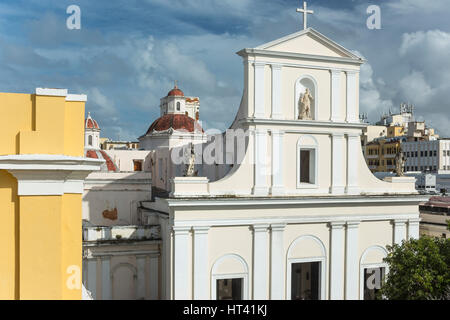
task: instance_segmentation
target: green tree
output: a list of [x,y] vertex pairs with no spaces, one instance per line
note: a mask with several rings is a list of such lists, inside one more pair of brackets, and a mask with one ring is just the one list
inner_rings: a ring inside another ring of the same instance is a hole
[[450,239],[433,238],[424,236],[419,239],[412,239],[407,241],[403,241],[401,245],[387,246],[389,252],[387,257],[383,260],[389,264],[389,273],[385,283],[381,288],[380,292],[385,298],[393,300],[415,300],[438,299],[447,299],[450,286]]

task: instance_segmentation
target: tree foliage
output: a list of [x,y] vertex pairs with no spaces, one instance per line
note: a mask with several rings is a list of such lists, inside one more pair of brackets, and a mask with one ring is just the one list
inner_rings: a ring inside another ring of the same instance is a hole
[[401,245],[396,244],[392,246],[387,246],[389,252],[388,256],[383,260],[389,264],[389,273],[385,283],[382,287],[380,292],[385,298],[395,300],[414,300],[437,299],[444,299],[448,298],[448,291],[450,287],[450,270],[449,266],[450,258],[450,239],[433,238],[424,236],[419,239],[412,239],[407,241],[403,241]]

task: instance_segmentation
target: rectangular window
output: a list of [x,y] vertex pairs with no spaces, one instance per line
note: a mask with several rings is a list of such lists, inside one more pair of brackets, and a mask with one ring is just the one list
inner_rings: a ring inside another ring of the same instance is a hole
[[382,298],[379,295],[379,291],[383,283],[385,275],[385,267],[379,267],[375,268],[364,268],[364,300],[378,300]]
[[300,149],[299,170],[299,180],[300,184],[316,184],[316,172],[315,165],[316,167],[315,158],[315,149]]
[[303,183],[310,183],[310,151],[308,150],[301,150],[300,155],[300,182]]
[[321,262],[308,262],[306,263],[293,263],[291,266],[291,300],[319,300],[320,296],[320,272]]
[[134,171],[142,171],[142,160],[133,160]]
[[217,300],[243,300],[243,278],[235,278],[233,279],[217,279],[217,290],[216,294]]

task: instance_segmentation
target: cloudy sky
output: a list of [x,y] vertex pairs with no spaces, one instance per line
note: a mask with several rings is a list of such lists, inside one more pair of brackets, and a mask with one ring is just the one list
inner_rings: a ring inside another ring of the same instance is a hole
[[[68,88],[70,93],[87,93],[89,98],[86,107],[101,125],[102,135],[114,139],[134,139],[143,134],[159,113],[159,99],[167,94],[176,79],[186,95],[199,96],[201,103],[201,117],[205,128],[225,129],[233,120],[241,98],[243,83],[242,61],[234,52],[246,47],[252,47],[300,30],[303,24],[295,9],[301,5],[299,0],[2,0],[0,4],[0,92],[34,92],[36,87]],[[450,0],[310,0],[308,6],[316,12],[309,20],[309,25],[348,48],[357,51],[368,60],[361,70],[361,112],[368,112],[370,121],[377,120],[383,111],[396,110],[401,102],[410,102],[416,105],[416,117],[420,120],[424,119],[444,136],[450,136],[449,116],[450,92]],[[75,4],[81,8],[81,30],[68,30],[66,26],[67,6]],[[371,3],[381,7],[381,30],[370,30],[366,27],[367,9]]]

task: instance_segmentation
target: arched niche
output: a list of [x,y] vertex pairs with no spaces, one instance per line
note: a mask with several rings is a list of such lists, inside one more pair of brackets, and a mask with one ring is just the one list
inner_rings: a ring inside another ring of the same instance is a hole
[[249,284],[248,286],[249,270],[248,265],[244,259],[240,256],[236,254],[226,254],[215,261],[212,268],[211,273],[211,297],[213,300],[217,299],[217,280],[224,279],[235,279],[239,278],[243,279],[242,292],[242,296],[244,300],[249,299]]
[[310,105],[311,120],[318,120],[318,88],[316,80],[312,76],[308,75],[303,75],[297,79],[295,83],[295,98],[294,102],[295,116],[294,120],[298,120],[300,112],[300,98],[303,93],[305,93],[306,89],[308,88],[312,97],[311,106]]
[[113,300],[134,299],[136,298],[137,284],[137,269],[132,265],[128,263],[118,263],[111,271],[112,293]]
[[287,252],[286,271],[287,278],[286,289],[286,299],[291,299],[292,277],[292,268],[293,264],[301,263],[320,262],[319,275],[320,275],[319,282],[319,299],[325,299],[326,289],[326,249],[322,241],[318,237],[311,235],[304,235],[295,239],[290,245]]

